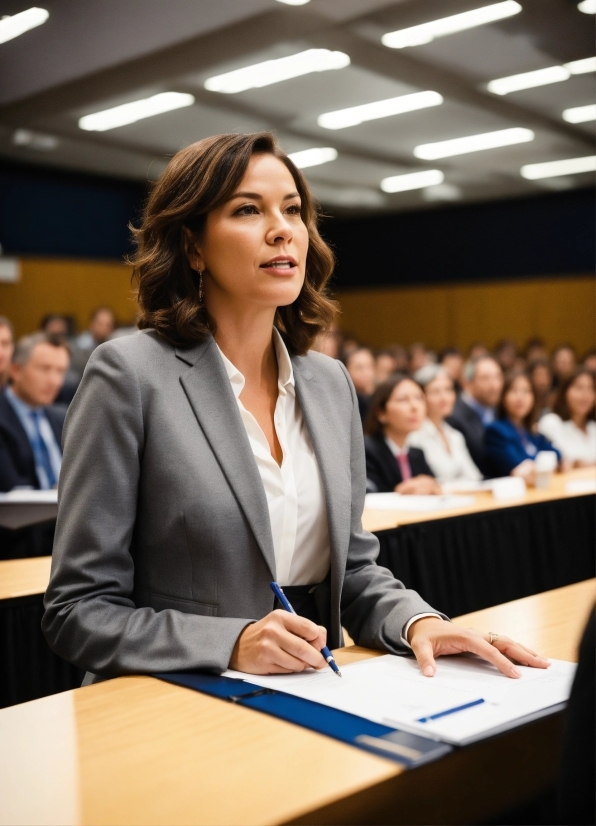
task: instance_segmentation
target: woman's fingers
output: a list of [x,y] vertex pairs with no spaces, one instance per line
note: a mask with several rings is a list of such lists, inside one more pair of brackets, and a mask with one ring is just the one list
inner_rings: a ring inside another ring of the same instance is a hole
[[548,668],[550,664],[548,660],[527,647],[506,637],[500,637],[493,645],[509,658],[523,665],[540,668]]
[[427,638],[423,638],[412,642],[412,649],[415,655],[421,671],[425,676],[430,677],[434,676],[436,669],[436,665],[434,657],[433,645],[431,639]]

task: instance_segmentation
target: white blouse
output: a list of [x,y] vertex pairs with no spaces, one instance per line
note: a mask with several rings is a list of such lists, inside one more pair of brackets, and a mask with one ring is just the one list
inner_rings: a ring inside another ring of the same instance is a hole
[[324,580],[330,568],[330,544],[325,496],[318,464],[296,395],[292,363],[285,345],[278,331],[274,328],[273,338],[278,364],[278,397],[274,414],[274,423],[283,454],[281,468],[272,456],[266,437],[253,415],[243,406],[240,396],[245,384],[245,378],[220,350],[224,365],[237,401],[238,407],[263,484],[268,506],[276,564],[276,580],[279,585],[302,585],[318,583]]
[[572,462],[582,461],[588,464],[596,464],[596,422],[589,420],[586,425],[586,432],[582,431],[572,420],[563,421],[556,413],[549,413],[540,419],[538,425],[539,432],[548,438],[560,452],[563,458]]
[[436,425],[427,418],[419,430],[409,434],[407,438],[407,445],[422,449],[427,462],[439,483],[455,480],[462,480],[479,481],[484,477],[472,460],[462,434],[446,422],[442,422],[441,428],[449,446],[448,450]]

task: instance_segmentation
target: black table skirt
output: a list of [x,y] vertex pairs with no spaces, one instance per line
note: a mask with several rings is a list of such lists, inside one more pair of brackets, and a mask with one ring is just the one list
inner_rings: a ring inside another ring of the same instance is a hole
[[0,708],[23,702],[81,686],[84,673],[54,654],[48,646],[42,634],[40,625],[43,612],[43,595],[35,595],[26,597],[0,601]]
[[378,533],[381,545],[378,563],[390,569],[407,587],[418,591],[428,603],[450,616],[456,616],[581,581],[595,576],[595,531],[596,497],[590,495],[418,523]]
[[56,521],[55,519],[14,530],[0,527],[0,560],[46,556],[51,555],[53,545]]

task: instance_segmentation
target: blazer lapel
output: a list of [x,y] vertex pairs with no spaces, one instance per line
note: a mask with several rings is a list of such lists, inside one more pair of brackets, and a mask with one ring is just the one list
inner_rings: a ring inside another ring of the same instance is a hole
[[351,481],[349,464],[350,446],[348,433],[345,445],[339,441],[345,436],[345,425],[340,422],[334,412],[337,406],[332,398],[328,398],[329,389],[319,381],[300,357],[292,357],[294,372],[296,393],[313,446],[320,470],[326,501],[331,551],[331,595],[332,605],[339,605],[344,572],[348,549],[351,524]]
[[203,343],[187,350],[176,349],[176,357],[190,366],[180,375],[180,382],[203,431],[231,488],[236,496],[270,569],[273,579],[275,579],[275,557],[267,503],[263,486],[244,426],[239,413],[236,400],[214,339],[210,337]]

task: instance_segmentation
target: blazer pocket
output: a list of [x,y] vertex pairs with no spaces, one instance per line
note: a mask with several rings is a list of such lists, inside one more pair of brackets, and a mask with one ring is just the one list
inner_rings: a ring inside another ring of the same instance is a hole
[[148,592],[148,606],[158,612],[167,609],[174,609],[186,613],[204,616],[217,616],[218,612],[218,606],[214,604],[185,600],[169,596]]

